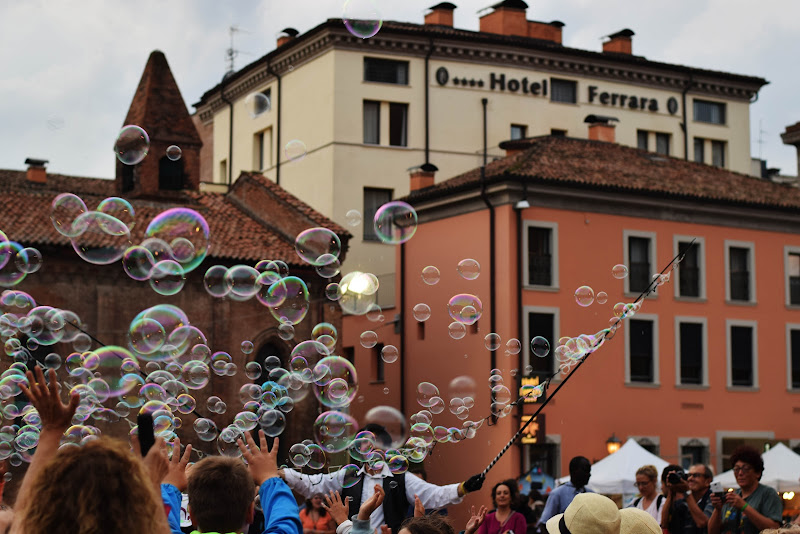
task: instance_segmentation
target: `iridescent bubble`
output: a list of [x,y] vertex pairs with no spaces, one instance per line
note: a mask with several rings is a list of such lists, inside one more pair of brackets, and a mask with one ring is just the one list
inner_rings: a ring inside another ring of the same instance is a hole
[[242,342],[240,347],[242,352],[243,353],[247,355],[247,354],[251,354],[253,352],[254,348],[252,341],[246,340]]
[[622,302],[619,302],[613,306],[613,312],[616,318],[625,318],[627,314],[628,308],[626,303]]
[[221,265],[214,265],[207,270],[204,276],[204,285],[207,293],[216,298],[221,298],[227,295],[231,289],[231,283],[227,276],[228,268]]
[[491,390],[492,396],[495,402],[503,405],[508,404],[511,400],[511,394],[509,389],[505,385],[499,384],[494,386]]
[[199,418],[194,421],[193,427],[199,439],[203,441],[210,442],[217,438],[218,432],[216,425],[213,420],[205,418]]
[[278,327],[279,333],[279,337],[285,341],[288,341],[294,338],[295,332],[293,325],[285,323],[283,323]]
[[612,276],[617,279],[624,279],[628,274],[628,268],[623,264],[616,264],[612,269]]
[[120,131],[114,145],[114,150],[116,155],[120,162],[127,165],[135,165],[141,162],[147,156],[150,146],[150,140],[148,134],[141,127],[134,125],[126,125]]
[[434,285],[438,283],[440,279],[440,273],[438,269],[434,266],[426,266],[422,271],[422,278],[425,283],[429,285]]
[[274,318],[283,324],[295,325],[302,321],[309,309],[309,292],[306,284],[302,279],[292,276],[287,276],[274,284],[270,287],[269,292],[272,296],[276,291],[286,296],[279,305],[269,308],[270,312]]
[[378,338],[377,334],[373,331],[364,331],[360,336],[360,344],[365,348],[372,348],[378,343]]
[[144,281],[149,279],[152,269],[155,264],[155,260],[152,253],[146,248],[141,246],[132,246],[126,250],[122,258],[122,262],[123,268],[126,273],[131,278],[138,281]]
[[608,299],[608,296],[606,292],[602,291],[601,291],[596,294],[595,299],[596,302],[601,305],[606,303]]
[[399,357],[399,350],[393,345],[386,345],[381,351],[381,356],[382,360],[386,363],[394,363]]
[[182,155],[182,151],[180,147],[176,145],[170,145],[166,150],[166,155],[169,160],[174,161],[178,161]]
[[180,262],[183,270],[187,273],[198,267],[206,257],[209,246],[209,226],[201,214],[194,210],[186,208],[173,208],[163,212],[154,218],[147,227],[145,234],[146,238],[156,238],[171,244],[176,238],[184,238],[189,241],[194,248],[194,253],[192,257]]
[[334,453],[343,451],[350,447],[355,437],[358,428],[358,424],[354,418],[348,414],[336,411],[326,411],[318,416],[313,425],[314,440],[326,453]]
[[346,28],[353,35],[364,40],[377,34],[382,25],[382,17],[375,4],[370,0],[347,0],[343,7],[342,18]]
[[539,336],[535,336],[531,341],[531,349],[534,355],[540,358],[544,358],[549,354],[550,350],[550,345],[546,338]]
[[343,276],[339,284],[339,304],[345,312],[354,315],[364,315],[377,300],[377,292],[379,285],[376,277],[370,273],[366,273],[354,271]]
[[42,264],[42,256],[40,250],[30,247],[26,247],[17,253],[15,257],[15,261],[17,269],[22,272],[28,274],[34,273],[40,269]]
[[284,413],[279,410],[271,409],[263,412],[259,417],[258,422],[262,430],[264,430],[265,434],[272,437],[279,436],[284,430],[286,426],[286,421]]
[[592,304],[594,301],[595,296],[592,288],[588,286],[580,286],[575,292],[575,299],[578,304],[583,307],[586,307]]
[[178,262],[171,260],[163,260],[156,263],[150,272],[149,283],[152,289],[157,293],[164,296],[176,295],[184,287],[185,281],[184,269]]
[[377,304],[372,304],[368,309],[366,315],[367,319],[372,322],[383,322],[385,318],[382,311],[381,307]]
[[132,245],[129,227],[115,217],[96,211],[91,211],[82,214],[75,219],[72,227],[76,234],[71,240],[73,248],[82,259],[92,264],[103,265],[113,263],[122,258],[126,250]]
[[352,464],[348,464],[342,468],[343,475],[342,484],[342,488],[349,488],[354,486],[359,483],[361,479],[359,466]]
[[521,343],[518,339],[514,338],[508,340],[506,344],[506,353],[511,354],[518,354],[521,349]]
[[183,366],[182,371],[182,381],[191,389],[201,389],[208,384],[210,377],[210,371],[208,365],[203,362],[194,360],[196,361],[190,361]]
[[260,364],[255,361],[250,361],[245,366],[245,374],[249,379],[254,380],[258,379],[262,373],[262,369]]
[[289,141],[286,145],[284,149],[284,154],[287,161],[300,161],[306,156],[307,152],[307,148],[304,142],[298,139],[294,139]]
[[135,224],[135,211],[132,205],[125,199],[117,197],[108,197],[99,203],[96,211],[109,215],[119,220],[131,230]]
[[477,296],[470,294],[460,294],[452,297],[448,303],[448,313],[453,320],[467,325],[471,325],[477,322],[480,318],[482,314],[482,303]]
[[217,439],[217,448],[221,456],[235,457],[233,458],[240,457],[242,453],[238,446],[237,441],[241,439],[244,443],[244,435],[241,429],[234,425],[230,425],[221,431]]
[[163,346],[166,339],[166,332],[161,324],[156,320],[143,317],[131,323],[128,335],[128,341],[130,348],[140,354],[151,354],[159,350]]
[[363,426],[371,424],[380,425],[387,433],[391,441],[389,445],[385,443],[380,444],[382,449],[402,447],[408,437],[408,427],[405,416],[398,410],[390,406],[376,406],[367,411],[362,421]]
[[316,266],[315,271],[316,269],[317,274],[323,278],[332,278],[340,273],[341,265],[339,259],[331,254],[323,254],[317,259],[323,265]]
[[67,237],[71,238],[81,233],[81,228],[73,228],[74,221],[81,215],[89,211],[82,199],[76,195],[69,193],[62,193],[55,197],[51,205],[50,218],[55,229],[61,234]]
[[297,253],[305,262],[315,266],[325,265],[331,261],[327,258],[320,260],[322,255],[332,255],[337,259],[341,252],[341,243],[339,238],[335,233],[328,229],[323,227],[317,227],[308,229],[298,234],[295,240],[295,249]]
[[413,308],[412,312],[414,319],[420,322],[423,322],[429,319],[431,315],[431,309],[427,304],[423,303],[417,303]]
[[325,289],[325,294],[328,299],[332,301],[337,301],[340,299],[341,295],[340,291],[340,287],[338,283],[328,283]]
[[462,339],[466,334],[466,328],[463,323],[455,321],[449,325],[448,330],[450,337],[454,339]]
[[473,280],[477,279],[480,274],[480,264],[476,260],[472,259],[462,259],[458,264],[457,269],[459,273],[464,279],[469,280]]
[[443,412],[445,408],[445,404],[442,398],[437,396],[431,399],[431,404],[429,407],[429,411],[433,414],[439,414]]
[[62,364],[62,359],[58,354],[54,353],[49,353],[45,358],[44,363],[46,368],[56,370],[60,368]]
[[120,397],[131,391],[138,385],[138,381],[131,379],[130,375],[122,373],[123,362],[131,361],[136,362],[136,357],[129,351],[122,347],[108,345],[83,355],[83,367],[91,371],[104,380],[108,388],[108,397]]
[[408,459],[403,455],[398,454],[388,458],[387,463],[390,470],[393,474],[400,474],[404,473],[408,470],[409,464]]
[[356,396],[358,389],[358,379],[355,367],[346,359],[339,356],[331,356],[321,359],[319,363],[325,365],[330,369],[331,380],[323,386],[314,383],[313,388],[315,395],[320,402],[326,406],[332,408],[339,408],[349,405]]
[[289,448],[289,456],[290,460],[295,467],[301,468],[309,463],[311,451],[307,445],[300,443],[296,443]]
[[484,339],[484,343],[486,348],[491,351],[495,351],[499,349],[501,344],[501,338],[497,333],[491,333],[486,335]]
[[346,213],[346,222],[348,226],[355,227],[361,224],[362,220],[362,214],[358,210],[352,209]]
[[420,405],[428,409],[433,403],[433,399],[439,397],[439,390],[435,385],[429,382],[420,382],[417,387],[417,400]]
[[245,107],[251,118],[256,118],[266,112],[270,111],[271,107],[270,98],[265,93],[259,92],[253,92],[246,97],[244,101]]
[[28,274],[17,269],[15,261],[9,261],[9,258],[14,258],[24,247],[18,243],[11,241],[2,241],[0,244],[0,269],[0,287],[13,287],[22,281]]
[[411,239],[415,233],[417,228],[417,212],[408,204],[401,201],[392,201],[381,206],[376,212],[374,218],[374,227],[376,235],[383,243],[390,244],[399,244],[404,243]]

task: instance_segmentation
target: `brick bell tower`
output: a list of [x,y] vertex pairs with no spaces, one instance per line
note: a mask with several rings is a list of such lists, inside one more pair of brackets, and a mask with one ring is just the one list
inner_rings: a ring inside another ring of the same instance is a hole
[[[177,196],[181,190],[199,190],[201,139],[195,127],[163,52],[156,50],[150,54],[123,125],[136,125],[144,129],[150,137],[150,148],[147,156],[139,163],[132,166],[116,161],[116,185],[119,195],[131,198]],[[180,159],[173,161],[166,155],[167,147],[177,145],[182,151]]]

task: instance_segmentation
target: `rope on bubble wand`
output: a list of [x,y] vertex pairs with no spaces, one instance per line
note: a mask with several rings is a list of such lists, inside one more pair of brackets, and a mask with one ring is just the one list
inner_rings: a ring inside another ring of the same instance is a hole
[[[482,477],[486,475],[514,443],[522,434],[549,402],[553,398],[591,354],[596,350],[605,342],[610,330],[606,330],[602,337],[578,360],[578,364],[572,369],[551,395],[547,396],[545,400],[523,426],[517,431],[496,456],[481,473]],[[672,265],[680,263],[690,248],[694,246],[696,239],[692,239],[685,249],[677,254],[661,271],[658,278],[654,276],[647,288],[640,293],[633,303],[637,303],[655,290],[662,275],[670,269]],[[543,385],[543,395],[551,381],[561,371],[557,371],[546,379]],[[525,395],[520,397],[514,404],[516,404],[533,394],[533,390]],[[625,316],[620,317],[620,322]],[[614,328],[618,328],[619,322]]]

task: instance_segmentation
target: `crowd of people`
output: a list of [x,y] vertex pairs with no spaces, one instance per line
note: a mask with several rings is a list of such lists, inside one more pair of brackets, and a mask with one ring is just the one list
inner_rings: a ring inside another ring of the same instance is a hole
[[[33,534],[59,532],[94,533],[124,531],[171,534],[188,532],[181,527],[182,495],[187,494],[191,533],[339,534],[455,534],[455,527],[439,509],[460,502],[467,493],[480,491],[485,478],[480,473],[461,483],[437,486],[412,473],[393,474],[384,466],[380,469],[364,465],[357,483],[345,485],[341,471],[314,480],[292,469],[277,468],[278,439],[269,448],[262,430],[258,443],[248,434],[237,443],[244,460],[214,455],[190,465],[191,444],[182,452],[178,441],[169,460],[166,445],[160,438],[142,458],[137,439],[133,438],[133,453],[125,443],[102,437],[80,446],[59,447],[61,438],[70,425],[79,400],[73,395],[66,404],[60,400],[54,371],[49,370],[49,383],[40,367],[28,376],[29,387],[21,386],[40,415],[42,426],[38,445],[19,490],[14,510],[0,510],[0,532]],[[662,492],[658,491],[659,473],[653,465],[642,466],[635,475],[639,496],[621,510],[615,502],[586,488],[591,476],[591,462],[582,456],[571,459],[569,482],[552,491],[544,504],[540,493],[520,496],[516,480],[498,481],[490,491],[492,509],[471,507],[469,520],[459,530],[465,534],[742,534],[790,532],[781,526],[783,505],[776,491],[759,483],[764,466],[758,450],[741,446],[730,456],[739,489],[726,492],[712,491],[713,472],[707,465],[694,465],[685,473],[679,465],[666,466],[660,477]],[[299,510],[292,490],[306,497],[305,505]],[[376,439],[383,441],[381,429],[375,428]]]

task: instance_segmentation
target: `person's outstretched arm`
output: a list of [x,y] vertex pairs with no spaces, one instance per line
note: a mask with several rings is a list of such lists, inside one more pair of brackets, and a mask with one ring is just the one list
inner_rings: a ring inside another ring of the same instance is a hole
[[174,444],[172,457],[170,460],[167,476],[161,481],[161,495],[167,514],[168,523],[172,534],[182,534],[180,523],[180,516],[182,500],[181,493],[186,491],[188,484],[186,473],[186,469],[192,449],[191,444],[187,446],[183,454],[180,454],[180,439],[176,438]]
[[275,439],[271,451],[267,445],[265,432],[259,430],[260,449],[255,443],[249,433],[245,434],[247,445],[246,447],[240,438],[237,443],[247,463],[251,474],[254,480],[259,486],[259,493],[265,520],[264,534],[302,534],[303,530],[297,510],[297,505],[290,489],[278,475],[277,458],[279,439]]
[[460,503],[464,495],[470,492],[479,490],[482,485],[484,478],[480,475],[475,475],[466,481],[461,483],[456,483],[443,486],[438,486],[427,482],[416,476],[405,476],[405,482],[406,496],[409,502],[414,502],[417,495],[425,508],[440,508],[452,504]]

